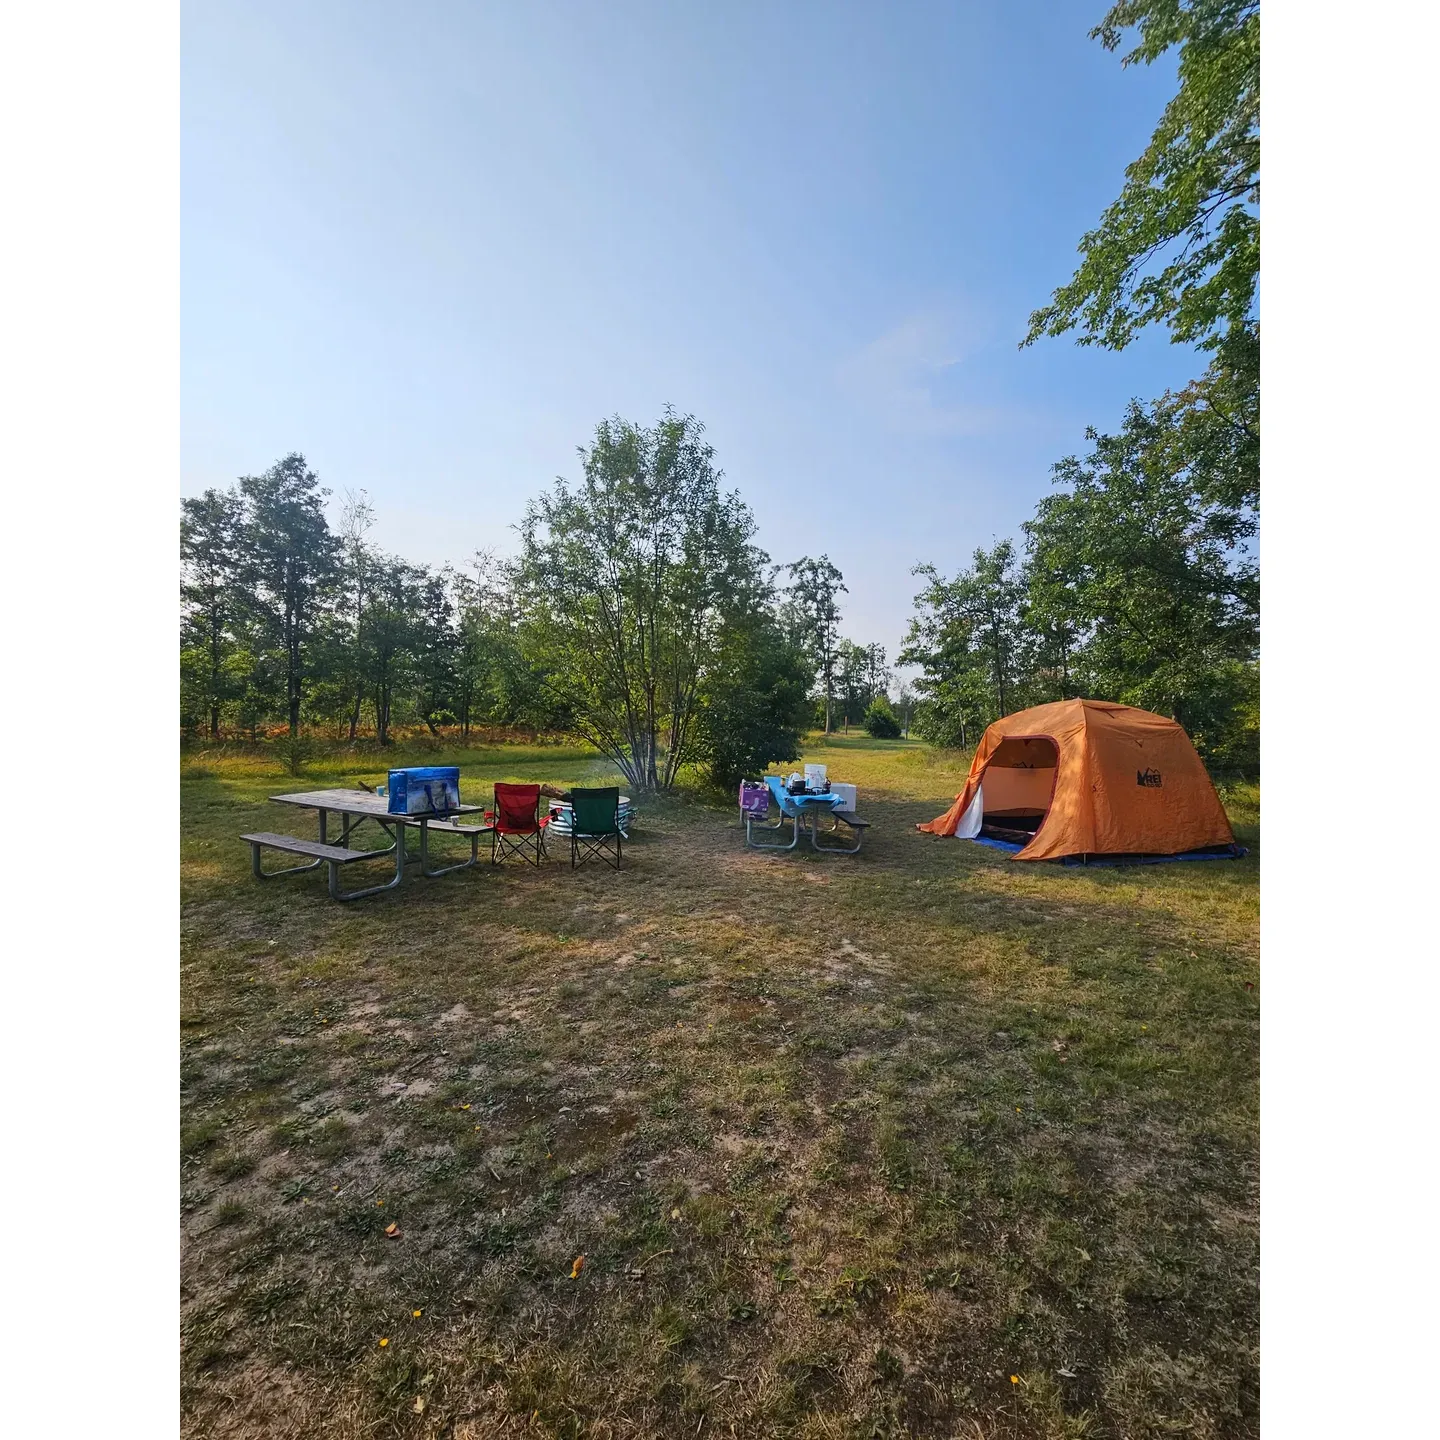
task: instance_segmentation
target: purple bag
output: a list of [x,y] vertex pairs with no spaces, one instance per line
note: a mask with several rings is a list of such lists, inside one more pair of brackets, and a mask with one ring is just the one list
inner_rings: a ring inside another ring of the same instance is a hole
[[768,788],[764,783],[747,780],[742,780],[739,792],[739,804],[742,818],[747,817],[764,820],[768,814],[770,797]]

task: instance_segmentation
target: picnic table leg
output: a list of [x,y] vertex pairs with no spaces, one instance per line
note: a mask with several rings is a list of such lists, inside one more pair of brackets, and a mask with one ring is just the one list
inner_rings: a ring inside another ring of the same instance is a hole
[[[339,863],[334,861],[327,862],[329,874],[329,892],[332,898],[338,901],[351,901],[399,887],[403,881],[406,858],[406,849],[404,841],[404,822],[396,820],[396,843],[393,848],[395,855],[395,873],[392,879],[382,884],[348,892],[341,892],[339,888]],[[388,852],[380,851],[374,853],[383,854]]]
[[[822,846],[818,843],[819,830],[812,831],[812,846],[820,854],[854,854],[860,850],[864,831],[856,829],[856,840],[853,846],[830,844]],[[829,834],[839,832],[840,822],[834,818],[832,813],[832,825],[825,833]]]
[[384,832],[392,837],[392,844],[383,850],[374,853],[388,853],[398,847],[404,855],[406,863],[410,863],[413,858],[405,842],[405,822],[396,817],[390,816],[383,819],[373,816]]
[[317,869],[326,862],[322,859],[317,859],[309,863],[285,868],[267,873],[261,869],[261,856],[262,844],[251,841],[252,859],[252,870],[255,877],[261,880],[267,880],[293,874],[301,873]]
[[478,846],[480,835],[479,827],[469,837],[472,849],[471,857],[467,860],[433,868],[429,865],[428,854],[428,827],[422,822],[421,828],[422,838],[422,873],[428,878],[434,878],[458,869],[471,868],[478,863]]
[[793,850],[798,844],[803,824],[802,813],[797,811],[796,815],[788,817],[782,809],[779,820],[773,826],[766,824],[757,828],[768,830],[779,830],[788,818],[792,827],[792,840],[787,844],[758,843],[752,836],[752,820],[747,816],[746,824],[746,838],[748,847],[764,850],[786,851]]

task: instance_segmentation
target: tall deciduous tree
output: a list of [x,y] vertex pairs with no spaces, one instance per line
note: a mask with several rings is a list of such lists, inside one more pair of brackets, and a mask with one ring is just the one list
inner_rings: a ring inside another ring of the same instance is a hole
[[210,738],[219,739],[221,706],[234,692],[233,670],[226,668],[234,648],[242,511],[237,493],[210,488],[202,496],[182,499],[181,531],[183,644],[186,672],[192,679],[197,701],[207,715]]
[[1079,328],[1078,343],[1121,349],[1149,323],[1164,323],[1177,341],[1216,348],[1230,332],[1253,324],[1259,265],[1259,0],[1118,0],[1091,34],[1114,52],[1128,31],[1138,31],[1138,42],[1122,59],[1122,64],[1150,63],[1177,46],[1179,89],[1165,109],[1146,149],[1127,169],[1122,192],[1080,242],[1081,263],[1070,282],[1056,291],[1049,305],[1033,312],[1025,342]]
[[341,642],[340,678],[349,694],[348,734],[352,742],[356,739],[366,688],[364,653],[370,576],[375,559],[366,538],[375,521],[375,512],[364,489],[357,492],[346,490],[338,532],[343,598],[338,602]]
[[1070,456],[1054,468],[1059,492],[1043,499],[1026,528],[1030,552],[1032,624],[1070,627],[1079,641],[1078,656],[1101,694],[1175,716],[1212,755],[1238,743],[1227,730],[1250,701],[1258,652],[1259,575],[1252,544],[1259,521],[1231,467],[1214,468],[1215,453],[1195,438],[1209,435],[1212,419],[1196,416],[1194,398],[1181,394],[1146,407],[1133,402],[1117,435],[1087,434],[1094,448],[1085,461]]
[[862,646],[846,638],[838,643],[836,667],[839,696],[847,722],[862,723],[867,710],[875,699],[886,694],[890,679],[890,671],[887,665],[885,648],[877,643]]
[[239,483],[246,505],[243,566],[249,597],[268,650],[278,655],[284,678],[285,710],[291,737],[298,737],[301,708],[307,678],[308,646],[335,570],[336,544],[323,511],[324,490],[301,454],[294,451],[258,476],[244,476]]
[[419,643],[420,616],[423,605],[424,572],[395,556],[375,555],[371,573],[364,654],[366,680],[375,715],[376,738],[381,747],[390,744],[397,700],[412,692],[415,678],[415,658]]
[[736,493],[725,494],[700,422],[669,409],[650,429],[617,418],[601,423],[590,446],[581,450],[582,479],[574,488],[562,480],[527,508],[517,575],[525,614],[522,630],[526,652],[544,674],[547,687],[570,708],[575,728],[617,764],[631,786],[644,789],[670,788],[681,765],[693,756],[705,667],[729,614],[751,607],[764,588],[764,555],[753,545],[754,519]]
[[858,725],[862,719],[870,696],[867,684],[867,659],[865,649],[851,640],[843,638],[838,642],[836,654],[836,687],[843,723],[847,725],[852,717]]
[[731,617],[721,631],[706,672],[696,748],[714,783],[728,789],[744,778],[760,774],[772,763],[793,761],[799,757],[801,732],[810,709],[809,689],[814,677],[804,652],[786,636],[773,614],[763,606]]
[[865,661],[864,668],[866,687],[870,699],[887,695],[892,675],[888,666],[885,647],[873,641],[864,648]]
[[947,581],[933,565],[917,566],[914,572],[928,582],[915,601],[915,610],[900,657],[901,663],[919,665],[923,671],[916,685],[926,704],[918,724],[927,737],[941,744],[967,744],[979,727],[1016,709],[1031,669],[1030,636],[1024,613],[1025,587],[1013,544],[1006,539],[989,550],[976,549],[971,566]]
[[419,606],[416,617],[414,665],[416,709],[432,735],[438,735],[438,724],[453,719],[453,705],[461,656],[460,636],[456,628],[451,594],[454,572],[448,568],[438,573],[421,572],[418,593]]
[[825,554],[817,559],[805,557],[787,566],[791,581],[787,591],[791,621],[816,670],[825,702],[824,733],[829,734],[833,727],[833,714],[840,641],[839,631],[840,615],[838,595],[847,591],[842,575]]

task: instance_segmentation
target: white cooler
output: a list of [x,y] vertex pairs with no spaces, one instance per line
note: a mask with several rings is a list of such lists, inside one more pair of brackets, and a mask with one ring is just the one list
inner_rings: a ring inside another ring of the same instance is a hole
[[831,782],[830,793],[842,797],[838,808],[851,812],[855,812],[857,792],[855,785],[842,783]]

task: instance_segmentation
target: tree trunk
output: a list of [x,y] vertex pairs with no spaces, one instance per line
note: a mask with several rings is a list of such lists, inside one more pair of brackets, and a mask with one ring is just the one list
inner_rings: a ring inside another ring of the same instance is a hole
[[219,703],[218,699],[220,664],[219,620],[212,608],[211,615],[210,656],[211,660],[210,688],[210,733],[212,740],[219,740]]
[[377,688],[376,699],[376,730],[378,744],[383,747],[389,744],[389,701],[388,688],[383,685]]

